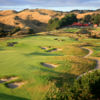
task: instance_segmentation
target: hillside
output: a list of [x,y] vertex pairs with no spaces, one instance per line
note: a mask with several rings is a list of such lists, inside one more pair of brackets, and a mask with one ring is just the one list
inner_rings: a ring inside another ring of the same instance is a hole
[[95,12],[90,12],[82,13],[78,13],[77,16],[78,19],[82,18],[86,15],[99,14],[100,14],[100,11],[93,11]]
[[84,16],[89,14],[91,15],[95,13],[98,14],[96,13],[100,13],[100,11],[99,10],[91,11],[92,10],[88,11],[84,11],[84,9],[82,14],[80,11],[78,11],[64,12],[51,10],[43,9],[25,9],[23,10],[19,12],[18,12],[14,10],[10,10],[0,11],[0,27],[4,27],[2,28],[6,30],[6,31],[10,31],[12,28],[16,27],[20,27],[22,29],[30,28],[34,30],[35,33],[38,32],[46,31],[47,24],[50,19],[53,18],[58,17],[60,19],[65,16],[65,15],[69,13],[73,13],[77,15],[77,19],[78,17],[79,19],[84,17]]
[[[35,32],[45,31],[46,28],[45,28],[49,20],[54,17],[62,18],[66,13],[58,12],[50,10],[40,9],[28,10],[30,9],[25,9],[25,10],[18,12],[17,12],[13,10],[0,11],[0,23],[11,26],[18,27],[22,28],[29,27],[33,29],[34,29]],[[6,29],[8,28],[7,26]]]

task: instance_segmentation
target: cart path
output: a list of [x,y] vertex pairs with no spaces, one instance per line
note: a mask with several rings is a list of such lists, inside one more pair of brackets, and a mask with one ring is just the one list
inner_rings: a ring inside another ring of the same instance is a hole
[[[86,73],[90,73],[98,69],[100,69],[100,60],[95,58],[92,58],[92,60],[96,61],[97,64],[96,65],[95,69],[89,71],[85,73],[84,73],[77,77],[77,79],[81,78],[82,76],[88,74]],[[81,49],[88,50],[89,53],[82,58],[88,58],[93,52],[91,49],[83,47],[80,48],[83,48]]]

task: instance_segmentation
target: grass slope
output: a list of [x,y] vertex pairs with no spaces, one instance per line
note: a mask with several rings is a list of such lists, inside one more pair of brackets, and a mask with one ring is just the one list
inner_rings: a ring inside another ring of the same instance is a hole
[[[80,42],[71,38],[66,37],[52,36],[30,36],[32,37],[27,37],[20,39],[10,39],[5,41],[1,41],[0,44],[0,77],[7,76],[15,75],[19,77],[20,80],[23,80],[28,82],[23,86],[20,88],[12,89],[6,88],[4,84],[0,84],[0,100],[45,100],[45,97],[46,93],[51,86],[55,83],[58,85],[56,86],[60,86],[64,83],[62,82],[65,81],[72,82],[74,78],[75,78],[79,75],[95,67],[95,62],[91,60],[83,58],[88,52],[76,46],[82,42],[81,40]],[[46,62],[60,65],[58,67],[53,69],[47,68],[43,66],[40,63],[42,62]],[[62,50],[63,51],[45,52],[47,51],[40,48],[41,47],[47,47],[50,46],[53,48],[61,48]],[[19,43],[12,47],[7,47],[7,42],[17,42]],[[57,41],[59,40],[65,40],[63,41]]]

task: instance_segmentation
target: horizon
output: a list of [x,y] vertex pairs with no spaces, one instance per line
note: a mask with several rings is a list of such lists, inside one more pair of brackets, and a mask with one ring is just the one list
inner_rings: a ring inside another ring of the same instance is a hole
[[61,11],[65,12],[69,11],[67,12],[74,10],[95,10],[100,9],[100,7],[96,8],[94,7],[88,8],[90,7],[85,8],[81,7],[77,7],[73,8],[69,7],[31,7],[19,6],[21,7],[17,6],[16,7],[14,6],[2,6],[1,8],[0,6],[0,10],[12,10],[21,11],[25,9],[46,9],[50,10]]
[[100,1],[98,0],[94,0],[96,1],[92,0],[87,0],[89,1],[83,0],[85,1],[81,0],[69,0],[71,1],[67,0],[50,0],[52,1],[46,0],[41,0],[43,1],[39,0],[2,0],[4,1],[0,1],[0,10],[15,10],[20,11],[24,9],[37,9],[35,8],[42,9],[47,9],[59,11],[66,11],[77,10],[75,9],[80,10],[95,10],[100,8]]

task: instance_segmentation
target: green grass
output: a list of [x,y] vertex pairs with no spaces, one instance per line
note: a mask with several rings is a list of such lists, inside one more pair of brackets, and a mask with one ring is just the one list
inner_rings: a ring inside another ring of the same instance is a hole
[[79,31],[81,29],[79,28],[67,28],[63,31],[70,33],[75,33]]
[[81,41],[81,42],[89,44],[91,44],[90,46],[86,46],[89,48],[93,50],[93,52],[92,56],[95,57],[100,57],[100,39],[85,39]]
[[[61,86],[62,82],[65,81],[67,82],[68,81],[72,82],[74,78],[75,78],[82,73],[94,68],[95,64],[95,62],[88,59],[82,58],[82,56],[85,56],[88,52],[78,47],[77,45],[81,43],[82,41],[81,42],[71,38],[66,37],[54,36],[30,36],[32,37],[27,37],[20,39],[11,39],[3,41],[0,42],[0,77],[8,76],[12,76],[14,75],[19,77],[19,81],[20,80],[28,82],[23,86],[19,88],[14,89],[10,89],[6,87],[5,86],[6,83],[0,84],[0,100],[28,100],[26,99],[33,100],[45,100],[45,95],[48,89],[56,82],[58,86]],[[50,46],[53,48],[62,48],[62,51],[47,52],[39,47],[48,47],[46,46]],[[42,62],[46,62],[56,64],[60,65],[56,68],[47,68],[43,66],[40,63]],[[7,42],[19,42],[13,47],[7,47]],[[64,41],[59,41],[55,40],[55,38],[62,39],[66,40]]]

